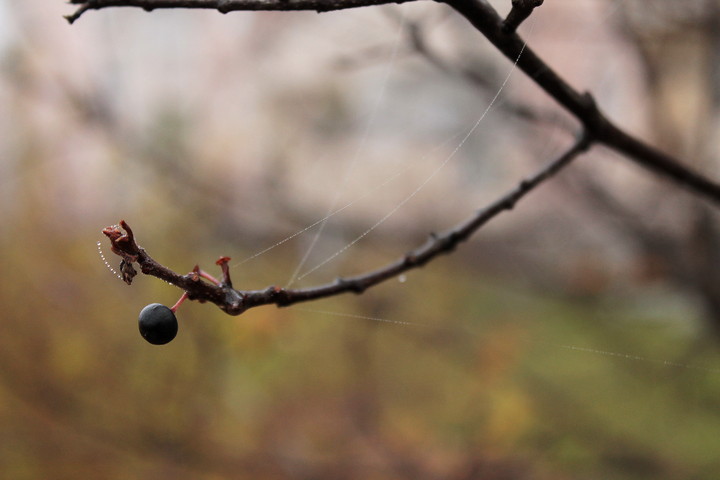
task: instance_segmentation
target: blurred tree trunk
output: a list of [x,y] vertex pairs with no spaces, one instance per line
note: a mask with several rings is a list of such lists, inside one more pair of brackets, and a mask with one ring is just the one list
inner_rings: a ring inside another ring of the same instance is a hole
[[[652,130],[655,134],[655,143],[662,149],[685,159],[700,171],[716,174],[719,164],[720,138],[720,3],[715,0],[690,0],[683,3],[663,1],[650,5],[642,0],[624,5],[625,33],[633,40],[645,69]],[[677,232],[673,246],[663,252],[673,258],[665,258],[670,274],[686,288],[694,290],[702,301],[712,328],[720,335],[720,237],[717,226],[718,215],[705,204],[693,200],[688,212],[692,219],[692,227],[684,232]]]

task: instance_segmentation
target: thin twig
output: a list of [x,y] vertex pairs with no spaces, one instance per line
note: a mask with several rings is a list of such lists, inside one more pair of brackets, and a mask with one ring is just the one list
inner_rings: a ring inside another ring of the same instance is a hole
[[65,17],[71,25],[87,11],[113,7],[135,7],[150,11],[157,9],[172,9],[176,8],[193,9],[214,9],[224,14],[234,11],[299,11],[306,10],[322,12],[388,4],[399,4],[418,0],[84,0],[73,0],[69,3],[80,5],[74,13]]
[[[184,290],[190,300],[213,302],[228,314],[238,315],[250,308],[263,305],[274,304],[280,307],[350,292],[361,293],[368,288],[415,268],[420,267],[440,255],[454,250],[458,244],[466,240],[480,228],[503,211],[510,210],[527,194],[565,167],[580,154],[589,148],[592,141],[590,137],[584,134],[579,136],[575,142],[566,152],[533,175],[523,180],[514,188],[490,204],[476,212],[471,218],[440,234],[432,234],[423,245],[379,269],[349,278],[338,278],[333,282],[319,286],[300,289],[288,289],[272,286],[263,290],[245,291],[233,289],[224,271],[223,278],[228,280],[215,285],[201,280],[195,271],[185,275],[180,275],[163,266],[150,257],[145,250],[136,243],[131,229],[123,220],[117,225],[104,228],[103,233],[111,240],[113,252],[117,253],[125,261],[129,258],[135,259],[144,274],[158,277]],[[222,267],[227,264],[227,258],[223,256],[217,263]]]

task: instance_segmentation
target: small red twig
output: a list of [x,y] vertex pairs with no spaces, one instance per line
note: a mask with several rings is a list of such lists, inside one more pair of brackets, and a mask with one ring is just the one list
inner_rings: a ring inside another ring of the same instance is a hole
[[[219,282],[210,275],[197,268],[186,275],[181,275],[160,264],[150,257],[144,249],[138,245],[133,232],[125,221],[121,220],[118,225],[106,227],[102,231],[109,239],[111,243],[111,250],[121,257],[121,269],[128,277],[123,279],[129,284],[136,273],[132,267],[134,263],[138,264],[142,273],[159,278],[186,291],[188,299],[202,302],[211,301],[219,306],[229,313],[238,314],[243,311],[241,293]],[[201,278],[205,278],[213,283],[200,281]],[[130,274],[130,268],[134,273]]]
[[188,293],[184,292],[177,302],[169,309],[174,313],[176,313],[176,312],[180,306],[188,297]]
[[192,273],[196,274],[197,276],[205,279],[209,281],[213,284],[218,286],[222,283],[219,281],[214,277],[210,274],[201,269],[200,269],[198,265],[197,265],[193,268]]
[[232,283],[230,277],[229,266],[229,262],[231,258],[226,256],[222,256],[216,261],[216,265],[220,266],[223,276],[222,284],[232,288]]

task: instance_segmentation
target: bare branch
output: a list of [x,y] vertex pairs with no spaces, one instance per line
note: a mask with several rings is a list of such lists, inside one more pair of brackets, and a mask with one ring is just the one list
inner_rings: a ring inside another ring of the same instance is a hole
[[204,282],[198,268],[185,275],[178,274],[152,259],[143,248],[137,245],[132,230],[123,220],[119,225],[107,227],[102,231],[110,239],[113,252],[121,256],[123,263],[131,259],[139,263],[142,273],[160,278],[184,290],[190,300],[209,301],[217,305],[228,314],[238,315],[250,308],[263,305],[274,304],[280,307],[350,292],[363,293],[366,289],[409,270],[420,267],[440,255],[454,250],[458,244],[466,240],[481,227],[502,212],[514,208],[517,202],[543,182],[557,173],[591,145],[591,138],[582,134],[566,152],[533,175],[523,180],[514,188],[490,204],[476,212],[471,218],[440,234],[432,234],[424,244],[395,261],[376,270],[348,278],[339,278],[334,282],[323,285],[301,289],[288,289],[272,286],[263,290],[245,291],[232,289],[227,268],[228,257],[222,257],[215,263],[223,269],[223,282]]
[[65,17],[69,23],[73,23],[87,11],[113,7],[135,7],[150,11],[157,9],[173,9],[177,8],[194,9],[214,9],[224,14],[234,11],[300,11],[305,10],[322,12],[388,4],[399,4],[418,0],[71,0],[70,3],[80,5],[74,13]]
[[534,52],[517,34],[505,32],[504,21],[486,0],[445,0],[445,2],[456,10],[475,26],[490,42],[512,61],[552,97],[575,116],[581,122],[592,139],[609,147],[648,169],[712,201],[716,206],[720,206],[720,185],[688,167],[684,166],[680,161],[650,146],[626,133],[612,123],[600,110],[589,93],[582,94],[573,88],[541,59]]
[[[617,127],[600,111],[589,93],[582,94],[572,87],[533,52],[518,35],[508,29],[507,23],[513,24],[516,20],[503,20],[487,0],[442,0],[462,15],[508,58],[512,61],[553,98],[576,117],[583,125],[587,134],[594,140],[626,156],[646,168],[712,201],[716,206],[720,206],[720,184],[685,166],[678,160],[648,145]],[[319,12],[393,3],[399,4],[417,0],[84,0],[71,0],[71,3],[80,5],[75,14],[68,16],[68,21],[73,22],[88,10],[112,7],[138,7],[149,11],[160,8],[190,8],[215,9],[223,13],[239,10],[314,10]],[[521,12],[528,12],[532,4],[539,5],[538,0],[514,0],[512,9]]]

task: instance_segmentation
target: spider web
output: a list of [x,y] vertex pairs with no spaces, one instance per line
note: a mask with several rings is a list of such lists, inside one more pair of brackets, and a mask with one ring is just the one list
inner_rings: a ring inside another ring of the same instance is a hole
[[[342,204],[340,199],[350,179],[358,171],[358,164],[364,153],[368,139],[376,124],[379,110],[387,94],[387,87],[398,62],[399,52],[407,21],[404,10],[400,9],[401,13],[392,45],[386,58],[383,75],[370,111],[355,148],[346,165],[341,179],[334,191],[325,215],[314,222],[247,257],[232,266],[238,266],[267,254],[275,248],[317,229],[286,283],[288,287],[312,274],[344,254],[396,214],[403,207],[417,197],[458,154],[470,139],[477,134],[482,123],[501,99],[502,95],[515,72],[520,55],[511,65],[486,106],[470,126],[450,136],[427,153],[427,157],[437,156],[437,152],[449,145],[455,145],[427,175],[402,198],[394,203],[388,210],[366,229],[339,248],[329,253],[310,267],[306,267],[312,253],[316,250],[330,220],[383,189],[390,188],[413,166],[408,164],[389,174],[385,179],[366,187],[360,195]],[[532,343],[541,344],[548,348],[562,349],[580,355],[595,355],[674,368],[697,370],[715,374],[720,370],[667,360],[659,360],[640,355],[578,345],[534,339],[526,339]],[[320,309],[293,307],[297,310],[332,317],[385,323],[405,327],[431,327],[418,322]],[[598,27],[608,21],[619,9],[623,0],[618,0],[609,4],[598,19]],[[543,157],[548,156],[560,127],[555,126],[539,149]],[[534,20],[531,16],[522,37],[531,41],[534,27]],[[401,283],[407,278],[403,275]]]
[[403,12],[400,18],[399,25],[376,98],[356,148],[335,191],[326,214],[321,218],[307,226],[238,262],[234,263],[233,267],[239,266],[251,260],[255,259],[317,227],[318,229],[287,283],[286,288],[306,277],[341,255],[384,223],[423,190],[457,155],[470,138],[475,134],[483,121],[492,110],[516,70],[522,51],[512,64],[503,80],[483,111],[470,127],[452,135],[433,149],[428,156],[460,137],[451,151],[412,191],[387,211],[384,215],[361,234],[348,242],[340,249],[328,255],[312,267],[300,273],[305,265],[323,233],[328,221],[378,190],[389,185],[404,173],[411,169],[411,164],[394,173],[378,184],[368,187],[363,194],[338,208],[339,199],[345,189],[362,153],[374,124],[393,69],[396,63],[399,49],[406,25],[406,18]]
[[[503,93],[515,72],[519,56],[510,66],[494,94],[477,118],[462,130],[451,135],[428,152],[425,157],[434,158],[449,145],[453,146],[449,154],[441,155],[439,163],[398,201],[365,230],[338,249],[324,253],[324,257],[310,267],[306,267],[321,238],[325,233],[328,222],[383,189],[394,188],[395,182],[414,167],[408,162],[381,180],[364,188],[361,194],[346,202],[340,201],[350,179],[359,169],[358,165],[365,154],[368,139],[376,127],[379,111],[388,93],[388,85],[399,60],[399,54],[407,23],[405,9],[401,9],[393,41],[385,62],[384,71],[368,116],[352,154],[346,163],[341,180],[334,189],[325,215],[312,223],[245,258],[233,264],[233,268],[267,254],[276,248],[313,231],[313,237],[289,277],[286,286],[291,286],[335,260],[370,235],[422,192],[448,164],[452,162],[470,139],[477,134],[483,122],[502,98]],[[563,349],[576,354],[593,354],[625,360],[716,373],[720,370],[666,360],[656,360],[644,356],[564,343],[533,339],[528,341],[552,348]],[[384,323],[405,327],[416,326],[430,327],[424,324],[403,319],[388,318],[327,310],[295,307],[295,309],[320,315]],[[619,8],[623,0],[618,0],[606,9],[599,21],[604,24]],[[544,157],[552,148],[553,138],[560,127],[556,127],[548,136],[541,150]],[[534,20],[531,16],[523,34],[524,38],[532,40]],[[99,254],[105,264],[115,276],[119,276],[108,263],[98,245]]]

